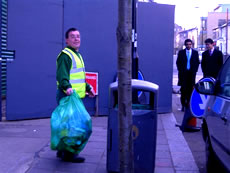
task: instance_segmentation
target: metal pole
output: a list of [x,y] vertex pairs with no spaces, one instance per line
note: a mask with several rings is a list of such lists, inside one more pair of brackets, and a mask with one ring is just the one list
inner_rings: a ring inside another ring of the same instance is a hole
[[136,27],[137,23],[137,10],[138,2],[137,0],[133,0],[132,3],[132,78],[134,79],[138,79],[138,64],[137,47],[137,25]]
[[228,7],[227,9],[227,14],[226,27],[226,55],[228,55]]
[[95,116],[98,117],[99,113],[99,99],[98,95],[96,95],[95,108],[96,108],[95,112]]
[[[137,10],[138,0],[132,0],[132,78],[134,79],[138,79],[138,64],[137,47]],[[132,103],[138,103],[138,91],[133,91],[132,94]]]

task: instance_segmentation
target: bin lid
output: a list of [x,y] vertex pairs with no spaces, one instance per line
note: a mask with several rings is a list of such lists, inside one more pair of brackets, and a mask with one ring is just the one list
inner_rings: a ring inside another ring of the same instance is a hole
[[[155,92],[159,90],[159,86],[158,85],[151,82],[141,80],[133,79],[131,80],[132,84],[132,88],[135,89],[137,89],[145,91],[150,91]],[[110,84],[110,89],[115,90],[117,90],[118,86],[118,82],[117,81]]]

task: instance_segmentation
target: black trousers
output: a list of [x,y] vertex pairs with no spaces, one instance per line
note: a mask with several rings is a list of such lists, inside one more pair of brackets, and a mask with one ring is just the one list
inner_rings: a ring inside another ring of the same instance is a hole
[[180,92],[181,90],[181,103],[182,107],[188,107],[189,105],[191,94],[192,93],[195,82],[196,73],[193,72],[189,70],[185,71],[182,75],[181,80],[180,78],[181,87]]

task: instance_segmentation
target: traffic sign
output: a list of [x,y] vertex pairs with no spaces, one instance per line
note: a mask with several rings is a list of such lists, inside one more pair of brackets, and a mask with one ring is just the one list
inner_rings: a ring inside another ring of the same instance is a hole
[[98,73],[96,72],[85,72],[86,78],[86,82],[92,86],[94,90],[96,96],[97,94],[98,96]]
[[[205,109],[207,102],[209,98],[209,96],[207,95],[201,94],[199,93],[194,89],[191,95],[190,102],[190,106],[191,112],[193,116],[198,118],[203,116],[204,114]],[[205,87],[208,88],[209,88],[208,82],[214,82],[215,80],[215,79],[211,77],[209,78],[204,78],[199,81],[200,82],[204,82]]]
[[191,112],[193,115],[193,116],[198,118],[203,116],[204,115],[204,111],[206,106],[207,101],[209,97],[206,95],[198,93],[195,89],[194,89],[191,96],[190,102],[190,106]]

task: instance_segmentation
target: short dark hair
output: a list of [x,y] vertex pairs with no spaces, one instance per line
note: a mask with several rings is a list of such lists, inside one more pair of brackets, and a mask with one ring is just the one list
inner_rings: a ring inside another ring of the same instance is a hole
[[69,33],[73,31],[80,31],[78,29],[74,28],[70,28],[66,31],[65,36],[65,38],[68,39]]
[[209,38],[205,40],[205,44],[209,43],[212,44],[215,42],[210,38]]
[[192,44],[192,40],[191,39],[187,39],[184,41],[184,45],[186,45],[187,42],[191,42]]

